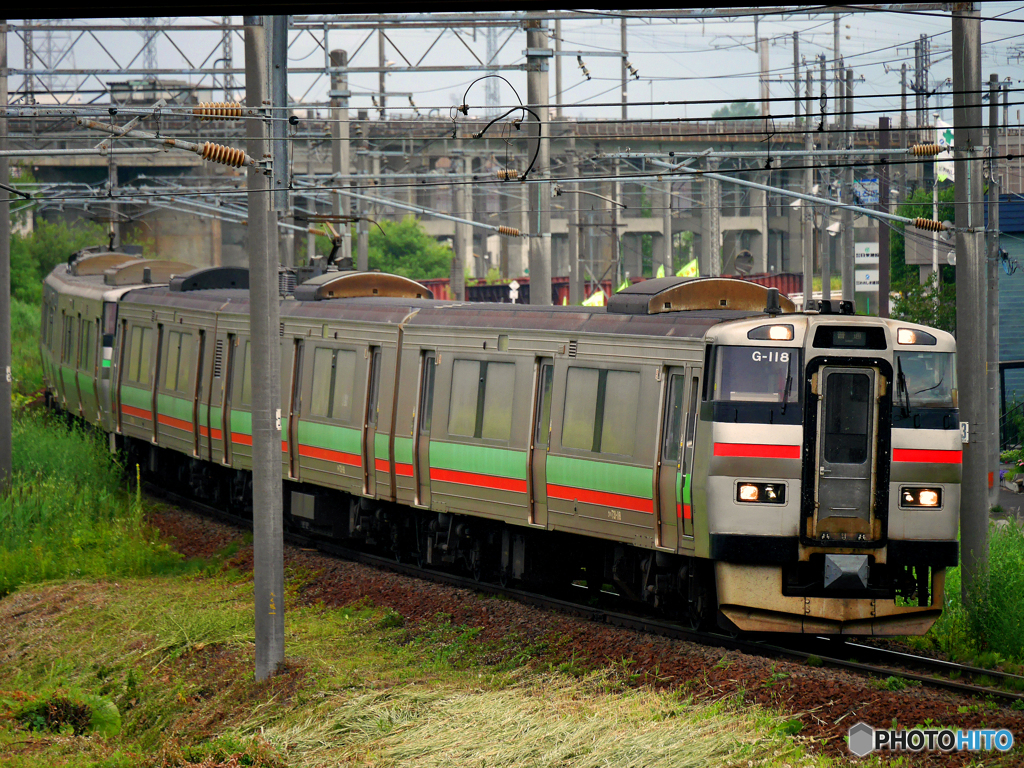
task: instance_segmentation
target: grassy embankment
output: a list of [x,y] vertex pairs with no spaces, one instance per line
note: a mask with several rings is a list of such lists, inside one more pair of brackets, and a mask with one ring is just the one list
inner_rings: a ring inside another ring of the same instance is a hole
[[206,564],[184,564],[146,528],[141,500],[127,491],[125,477],[100,438],[23,408],[42,381],[35,341],[39,308],[16,304],[14,352],[19,409],[14,432],[15,476],[11,495],[0,502],[0,749],[4,766],[235,766],[332,765],[350,762],[373,765],[590,766],[746,764],[771,765],[824,765],[786,735],[794,724],[735,700],[695,703],[689,689],[667,693],[636,684],[625,667],[592,674],[518,641],[513,630],[501,643],[482,644],[473,628],[451,626],[441,616],[429,626],[405,627],[399,615],[367,605],[338,609],[295,606],[295,585],[309,574],[289,574],[287,641],[289,668],[268,684],[254,683],[251,577],[223,568],[227,551]]

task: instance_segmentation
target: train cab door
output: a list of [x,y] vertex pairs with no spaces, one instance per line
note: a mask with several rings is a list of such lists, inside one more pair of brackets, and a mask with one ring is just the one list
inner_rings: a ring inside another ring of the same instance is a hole
[[657,471],[658,497],[659,501],[657,523],[658,528],[656,542],[659,547],[677,549],[679,534],[679,525],[682,521],[682,506],[681,467],[685,434],[687,406],[687,387],[686,370],[682,367],[668,368],[665,385],[666,389]]
[[875,462],[875,439],[878,429],[878,400],[876,392],[879,377],[875,369],[823,366],[817,374],[818,413],[817,426],[815,516],[811,538],[828,541],[852,539],[861,541],[872,538],[874,517],[873,502],[873,470]]
[[378,405],[380,381],[381,353],[381,347],[370,347],[367,386],[366,409],[364,417],[364,424],[362,446],[363,486],[363,494],[369,496],[376,496],[376,478],[374,446],[378,419]]
[[547,516],[546,465],[550,435],[551,407],[554,373],[554,361],[550,358],[540,358],[537,362],[537,372],[529,456],[530,488],[530,524],[547,527]]
[[436,359],[434,351],[424,351],[421,356],[420,384],[418,397],[414,447],[414,470],[416,489],[415,504],[421,506],[427,507],[431,504],[430,481],[429,445],[431,431]]

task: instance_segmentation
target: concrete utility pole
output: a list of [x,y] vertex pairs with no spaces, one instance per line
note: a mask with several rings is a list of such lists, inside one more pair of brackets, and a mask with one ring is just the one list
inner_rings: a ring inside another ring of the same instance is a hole
[[801,86],[799,48],[799,34],[795,30],[792,34],[793,42],[793,72],[794,94],[794,121],[795,127],[798,131],[803,125],[801,105]]
[[[456,222],[455,227],[455,257],[452,261],[450,272],[450,287],[455,299],[461,301],[465,299],[465,279],[467,272],[472,275],[472,244],[473,240],[471,227],[467,224]],[[471,218],[472,214],[468,209],[468,203],[467,184],[462,180],[458,180],[454,186],[453,202],[457,217]],[[456,166],[462,174],[467,174],[470,161],[467,157],[463,156],[458,162]]]
[[[109,157],[108,172],[108,189],[111,196],[110,213],[110,234],[112,235],[110,244],[111,248],[115,250],[119,248],[121,243],[121,233],[120,212],[117,197],[119,190],[118,168],[115,157],[112,153]],[[6,176],[4,180],[6,183]]]
[[990,445],[988,485],[990,506],[999,503],[999,485],[998,481],[1000,445],[999,423],[1000,417],[999,346],[999,267],[1000,185],[998,173],[999,139],[999,102],[1000,88],[998,74],[992,73],[989,82],[989,153],[990,159],[988,205],[987,291],[988,297],[987,382],[990,434]]
[[[612,185],[612,198],[615,202],[610,204],[611,222],[611,236],[612,262],[614,266],[614,283],[618,283],[624,275],[623,255],[622,251],[623,233],[621,223],[620,208],[618,204],[622,198],[622,182],[615,181]],[[616,158],[614,162],[614,176],[621,175],[620,159]]]
[[[12,473],[12,390],[11,367],[11,309],[10,286],[10,193],[0,188],[0,494],[6,495],[10,488]],[[7,20],[3,18],[0,22],[0,104],[6,107],[8,100]],[[7,117],[0,117],[0,151],[7,151]],[[0,183],[9,184],[9,162],[5,156],[0,156]]]
[[[538,19],[525,22],[527,33],[527,79],[528,103],[537,115],[537,119],[531,115],[527,122],[530,137],[539,143],[537,159],[532,175],[540,179],[550,179],[550,143],[548,74],[550,53],[546,29]],[[550,183],[525,185],[529,189],[530,246],[529,257],[530,303],[536,305],[551,305],[551,208]],[[530,147],[530,155],[537,144]]]
[[[287,137],[288,96],[287,87],[288,16],[276,15],[271,17],[271,66],[270,70],[272,114],[275,119],[271,124],[272,137],[273,193],[273,209],[279,217],[290,218],[291,214],[289,195],[289,188],[291,184],[291,167]],[[294,230],[289,230],[284,236],[286,244],[281,262],[290,267],[295,265],[295,239]],[[280,242],[280,234],[274,239]]]
[[[831,300],[831,260],[829,236],[827,230],[831,215],[831,207],[825,206],[822,212],[822,220],[819,228],[818,241],[822,291],[822,299]],[[823,53],[820,59],[820,102],[823,106],[821,117],[823,124],[827,122],[827,86],[828,82],[825,57]],[[827,159],[822,161],[822,166],[819,178],[819,193],[822,198],[831,199],[830,171],[827,167]],[[822,138],[822,149],[826,150],[830,149],[830,144],[827,125],[823,125]],[[838,94],[834,93],[834,101],[838,101]]]
[[[342,181],[337,177],[350,174],[350,128],[348,120],[349,113],[348,109],[349,97],[347,73],[335,72],[331,74],[330,104],[331,104],[332,169],[335,179],[331,186],[340,187],[348,182]],[[349,216],[349,196],[341,194],[340,190],[336,190],[331,194],[332,206],[332,216]],[[352,253],[351,228],[348,223],[336,223],[336,229],[343,238],[341,259],[351,259]],[[331,50],[330,55],[331,67],[347,68],[347,52],[343,50]]]
[[381,120],[386,119],[386,97],[385,93],[386,89],[386,61],[385,36],[383,26],[378,28],[378,56],[379,78],[379,115]]
[[561,19],[555,19],[554,24],[555,50],[555,101],[556,103],[555,116],[558,120],[563,117],[562,110],[562,59],[561,55],[562,46]]
[[[356,225],[356,252],[355,266],[358,271],[368,271],[368,223],[366,219],[368,212],[368,202],[361,198],[356,198],[356,211],[358,218]],[[360,145],[361,152],[357,154],[357,166],[359,178],[354,185],[368,185],[369,145],[369,136],[370,122],[364,119],[367,113],[361,111],[357,114],[363,122],[363,136]]]
[[[580,250],[579,245],[581,236],[580,217],[580,194],[573,194],[567,197],[567,226],[569,270],[569,303],[574,305],[578,304],[585,298],[583,287],[583,268],[580,262]],[[575,131],[569,137],[566,152],[570,165],[569,174],[571,178],[579,178],[579,162],[575,150]]]
[[837,12],[833,19],[833,74],[832,78],[834,99],[833,109],[835,117],[834,123],[837,127],[842,126],[843,122],[841,116],[843,105],[842,93],[843,87],[843,63],[840,51],[840,16]]
[[961,426],[967,430],[968,440],[963,446],[960,520],[962,580],[962,601],[971,610],[987,578],[989,509],[987,488],[988,452],[988,410],[985,372],[987,352],[987,296],[981,232],[983,227],[982,186],[982,168],[974,159],[982,149],[982,130],[980,48],[980,13],[975,3],[955,4],[952,14],[954,145],[957,294],[957,328],[959,403]]
[[[880,220],[878,228],[879,272],[878,305],[878,317],[888,318],[890,313],[889,304],[890,282],[890,226],[884,221]],[[889,213],[889,175],[888,156],[883,154],[879,158],[879,189],[878,210],[885,213]],[[879,149],[890,149],[890,119],[882,116],[879,120]]]
[[[704,209],[702,217],[702,249],[704,256],[704,263],[700,264],[700,276],[720,276],[722,267],[721,248],[720,203],[721,205],[720,182],[717,178],[704,177],[702,181],[704,188]],[[708,172],[714,172],[717,168],[717,161],[710,159],[705,160],[705,167]]]
[[[851,302],[855,301],[855,253],[854,220],[853,211],[844,208],[841,213],[842,225],[841,265],[842,287],[842,300]],[[846,130],[844,143],[848,148],[853,148],[853,116],[854,112],[853,83],[853,69],[848,67],[845,71],[845,114],[844,125]],[[848,160],[843,172],[841,200],[846,203],[853,203],[853,188],[854,176],[852,162]]]
[[[808,307],[812,298],[813,288],[814,256],[814,209],[809,202],[801,201],[800,205],[804,308]],[[804,140],[804,150],[809,153],[813,150],[812,126],[813,122],[812,115],[813,72],[809,69],[806,76],[805,104],[806,114]],[[810,195],[813,189],[813,163],[808,155],[805,165],[803,185],[805,194]]]
[[627,107],[628,101],[627,86],[628,82],[627,59],[628,54],[627,43],[627,18],[623,16],[620,22],[621,51],[622,55],[621,64],[621,116],[623,120],[627,120]]
[[[666,180],[663,184],[663,226],[662,233],[663,249],[662,262],[665,267],[665,276],[671,276],[675,274],[678,268],[674,261],[674,252],[672,212],[672,180]],[[655,275],[658,270],[652,265]]]
[[769,76],[769,55],[768,40],[765,38],[760,38],[757,42],[759,55],[760,75],[760,84],[761,116],[769,116],[771,112],[769,99],[770,97]]
[[[269,196],[267,178],[261,169],[249,167],[248,172],[248,240],[250,279],[250,326],[252,350],[252,450],[256,679],[262,681],[273,675],[284,660],[284,607],[281,434],[280,425],[280,354],[279,323],[280,315],[277,264],[270,261]],[[245,16],[246,106],[262,110],[267,98],[267,52],[265,34],[268,17]],[[261,119],[247,119],[247,152],[258,160],[267,155],[266,126]]]

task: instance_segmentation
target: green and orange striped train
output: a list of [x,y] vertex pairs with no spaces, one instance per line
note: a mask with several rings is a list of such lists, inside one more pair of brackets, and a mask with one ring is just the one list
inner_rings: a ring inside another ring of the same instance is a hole
[[[387,274],[332,270],[303,283],[281,301],[281,386],[285,524],[319,536],[357,540],[431,567],[460,567],[481,578],[607,588],[697,625],[715,624],[739,631],[875,635],[923,633],[941,613],[945,568],[957,563],[960,451],[954,339],[945,332],[899,321],[855,316],[837,301],[800,312],[774,289],[734,279],[655,279],[635,284],[610,299],[607,307],[546,307],[437,301],[415,281]],[[41,344],[50,402],[109,433],[111,450],[122,450],[148,474],[243,515],[251,512],[251,398],[248,274],[240,268],[191,269],[186,265],[106,253],[77,255],[46,278]]]

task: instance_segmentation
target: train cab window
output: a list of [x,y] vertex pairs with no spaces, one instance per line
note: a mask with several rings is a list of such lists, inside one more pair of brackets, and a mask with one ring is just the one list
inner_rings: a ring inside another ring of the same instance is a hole
[[448,432],[453,435],[499,440],[508,440],[511,432],[512,408],[516,366],[512,363],[466,360],[454,360]]
[[801,423],[802,382],[801,351],[798,347],[720,346],[714,350],[714,375],[710,385],[711,398],[714,402],[714,420],[719,421],[746,423]]
[[895,382],[892,395],[892,427],[897,428],[954,429],[959,428],[958,409],[958,396],[955,353],[915,351],[896,351],[895,356]]
[[149,386],[151,373],[151,354],[153,329],[133,325],[131,332],[129,344],[128,369],[128,381]]
[[635,372],[572,367],[568,370],[561,443],[566,447],[611,454],[632,455],[635,444],[635,432],[640,383],[639,373]]
[[171,331],[168,335],[164,388],[171,391],[187,393],[189,389],[190,379],[190,367],[192,352],[192,338],[190,334],[176,331]]

